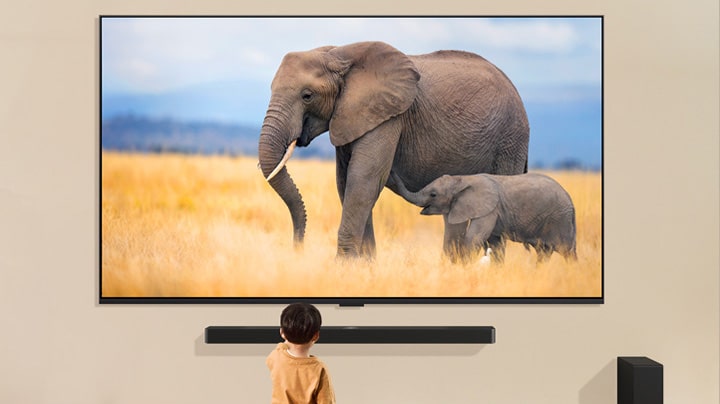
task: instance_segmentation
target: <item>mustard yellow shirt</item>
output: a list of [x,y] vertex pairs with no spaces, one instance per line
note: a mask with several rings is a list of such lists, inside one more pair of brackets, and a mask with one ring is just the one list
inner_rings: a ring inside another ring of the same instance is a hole
[[265,360],[270,372],[273,387],[272,396],[272,404],[335,404],[335,398],[329,374],[323,362],[313,355],[308,358],[297,358],[289,354],[287,345],[280,342]]

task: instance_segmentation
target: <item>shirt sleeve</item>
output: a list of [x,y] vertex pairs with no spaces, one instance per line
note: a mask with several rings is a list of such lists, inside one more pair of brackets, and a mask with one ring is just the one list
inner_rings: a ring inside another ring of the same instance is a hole
[[320,376],[319,386],[317,392],[317,404],[336,404],[334,392],[331,382],[330,377],[326,369],[323,369]]
[[269,370],[272,370],[273,366],[273,352],[266,357],[266,359],[265,363]]

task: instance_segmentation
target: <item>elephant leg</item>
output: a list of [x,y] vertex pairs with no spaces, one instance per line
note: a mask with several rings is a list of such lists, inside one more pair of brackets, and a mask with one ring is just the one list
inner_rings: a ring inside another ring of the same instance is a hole
[[562,254],[567,261],[577,261],[578,258],[577,255],[575,247],[573,246],[573,247],[564,249],[562,253]]
[[487,248],[489,246],[488,241],[491,235],[497,221],[497,217],[494,215],[488,215],[484,217],[471,219],[466,231],[465,242],[473,252],[476,252],[483,248]]
[[341,221],[338,233],[338,256],[358,256],[373,257],[375,253],[375,243],[372,218],[372,210],[388,178],[392,165],[397,144],[400,134],[400,126],[398,122],[390,120],[346,146],[338,148],[338,161],[343,160],[342,164],[338,164],[337,169],[338,178],[337,182],[343,208]]
[[363,234],[361,249],[361,253],[363,256],[372,257],[376,256],[376,245],[375,241],[373,224],[372,211],[371,211],[367,220]]
[[443,215],[444,219],[444,228],[443,251],[453,264],[460,263],[465,263],[469,254],[468,244],[465,241],[468,224],[467,222],[456,224],[449,223],[447,219],[447,215]]
[[488,248],[492,249],[489,255],[494,263],[500,264],[503,262],[505,245],[504,240],[496,235],[492,235],[497,222],[497,217],[494,215],[488,215],[483,217],[471,219],[467,227],[465,242],[470,250],[468,255],[468,259],[474,258],[476,254],[483,250],[487,251]]
[[[345,193],[349,161],[352,154],[350,145],[336,148],[336,184],[341,203],[344,206]],[[372,218],[372,211],[365,225],[361,250],[362,255],[367,256],[374,256],[376,253],[376,248]]]
[[491,256],[493,262],[500,264],[504,262],[506,244],[506,240],[503,236],[493,235],[489,237],[487,246],[492,249]]
[[553,247],[547,244],[540,241],[535,247],[537,254],[537,263],[540,264],[548,260],[554,251]]

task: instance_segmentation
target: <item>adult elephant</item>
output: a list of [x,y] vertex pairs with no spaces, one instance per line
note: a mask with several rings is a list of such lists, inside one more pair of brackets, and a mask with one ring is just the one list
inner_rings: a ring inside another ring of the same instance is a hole
[[336,148],[336,183],[342,206],[342,217],[338,232],[337,256],[375,256],[372,209],[385,185],[397,193],[394,183],[386,184],[392,168],[410,191],[417,191],[443,174],[455,175],[480,173],[517,174],[527,171],[529,129],[526,113],[518,92],[502,71],[478,55],[460,51],[441,51],[411,57],[383,42],[361,42],[338,47],[328,46],[302,52],[288,53],[283,59],[271,84],[271,97],[259,140],[259,161],[263,174],[289,208],[293,223],[295,245],[303,243],[306,221],[304,202],[285,165],[295,146],[308,146],[315,137],[329,130],[330,140]]

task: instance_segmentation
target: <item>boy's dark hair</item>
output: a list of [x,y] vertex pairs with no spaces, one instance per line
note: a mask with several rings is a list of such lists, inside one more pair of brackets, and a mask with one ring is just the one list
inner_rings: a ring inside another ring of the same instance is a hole
[[304,344],[310,342],[314,336],[320,329],[322,321],[320,313],[317,308],[310,304],[306,303],[294,303],[287,306],[281,313],[281,328],[287,341],[297,344]]

